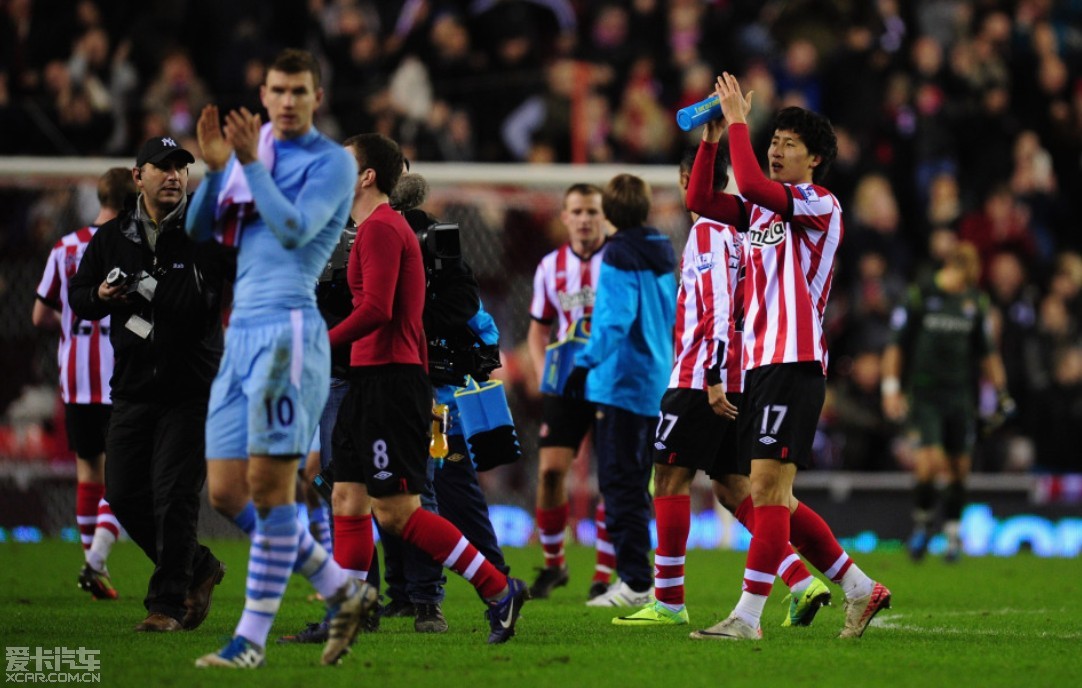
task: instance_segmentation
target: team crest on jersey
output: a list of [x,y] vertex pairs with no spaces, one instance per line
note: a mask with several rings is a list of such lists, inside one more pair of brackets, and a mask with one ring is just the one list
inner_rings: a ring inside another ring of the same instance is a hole
[[801,196],[805,201],[810,203],[820,200],[814,188],[811,184],[801,184],[793,187]]
[[69,279],[76,274],[78,266],[78,257],[73,254],[65,254],[64,259],[64,268],[66,275]]
[[715,257],[713,252],[704,253],[698,254],[695,259],[695,268],[698,272],[703,273],[712,269],[715,263]]
[[751,245],[758,247],[769,246],[774,246],[779,244],[785,239],[785,224],[780,220],[775,220],[764,229],[750,228],[747,233]]

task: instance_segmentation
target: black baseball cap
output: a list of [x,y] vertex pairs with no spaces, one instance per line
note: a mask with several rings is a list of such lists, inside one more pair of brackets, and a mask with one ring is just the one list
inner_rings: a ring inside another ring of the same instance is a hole
[[166,136],[149,138],[143,145],[136,159],[136,166],[141,167],[147,163],[157,164],[171,157],[175,157],[187,164],[195,163],[195,157],[188,151],[180,147],[173,138]]

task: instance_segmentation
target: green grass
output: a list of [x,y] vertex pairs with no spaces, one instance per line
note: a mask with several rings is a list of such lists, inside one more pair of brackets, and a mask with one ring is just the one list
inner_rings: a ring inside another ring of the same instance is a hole
[[[784,589],[777,585],[764,617],[763,642],[698,642],[687,640],[688,628],[628,629],[610,625],[615,612],[583,606],[593,554],[584,548],[571,549],[572,582],[548,600],[527,604],[515,639],[503,646],[486,646],[487,626],[473,589],[452,575],[444,608],[451,630],[443,635],[416,635],[410,619],[388,619],[377,634],[363,635],[339,668],[318,667],[320,646],[270,646],[267,668],[253,673],[194,669],[193,659],[218,648],[230,635],[242,609],[247,547],[236,540],[210,543],[230,568],[206,623],[195,632],[164,635],[136,634],[130,629],[145,615],[140,601],[150,567],[134,544],[124,542],[115,549],[109,566],[122,597],[118,602],[93,602],[74,585],[82,557],[75,543],[0,544],[0,638],[5,646],[99,648],[102,686],[321,686],[430,686],[434,688],[654,686],[839,686],[1058,686],[1081,685],[1082,593],[1079,561],[1031,557],[967,559],[951,567],[934,558],[914,566],[898,551],[859,556],[863,569],[892,588],[894,609],[881,613],[862,640],[841,641],[834,637],[842,625],[841,592],[835,587],[835,606],[821,611],[812,628],[782,629]],[[739,595],[743,553],[691,551],[687,565],[688,599],[693,629],[713,624],[729,611]],[[305,600],[311,589],[304,580],[294,576],[273,633],[292,632],[321,617],[322,605]],[[508,558],[517,574],[528,579],[540,555],[538,550],[508,550]]]

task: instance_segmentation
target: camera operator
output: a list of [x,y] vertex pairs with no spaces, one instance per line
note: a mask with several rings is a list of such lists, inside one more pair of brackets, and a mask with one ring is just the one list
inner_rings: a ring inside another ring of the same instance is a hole
[[182,231],[187,205],[188,166],[195,158],[169,137],[150,138],[142,147],[132,173],[139,195],[119,216],[103,225],[90,242],[68,292],[73,312],[86,321],[112,316],[110,339],[116,356],[111,384],[114,406],[106,444],[106,495],[119,522],[155,565],[144,602],[148,615],[134,630],[164,632],[195,628],[206,618],[213,588],[224,576],[224,565],[196,539],[200,492],[205,481],[204,428],[210,386],[222,354],[222,293],[235,272],[235,252],[215,242],[197,244]]

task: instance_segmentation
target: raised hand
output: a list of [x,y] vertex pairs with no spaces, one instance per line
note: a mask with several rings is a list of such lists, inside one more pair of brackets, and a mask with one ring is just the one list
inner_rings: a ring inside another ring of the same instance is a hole
[[243,107],[238,110],[231,111],[226,115],[225,137],[235,151],[239,162],[243,165],[252,162],[257,159],[261,119],[258,114],[253,114]]
[[747,97],[743,95],[736,77],[726,72],[717,78],[715,91],[719,98],[725,119],[729,124],[746,123],[746,117],[751,108],[753,92],[748,92]]
[[224,168],[232,152],[232,148],[224,137],[219,121],[219,113],[216,105],[206,105],[203,109],[197,124],[196,132],[203,159],[211,171],[218,171]]
[[704,126],[702,140],[708,142],[715,143],[719,142],[726,129],[726,120],[723,118],[706,122]]

